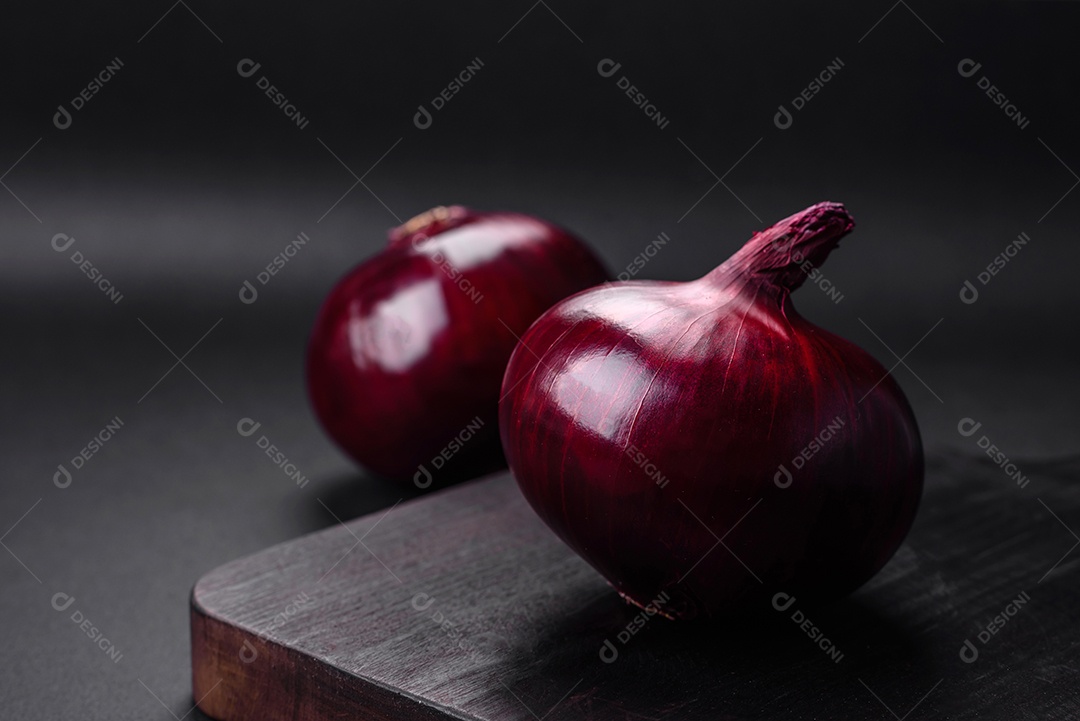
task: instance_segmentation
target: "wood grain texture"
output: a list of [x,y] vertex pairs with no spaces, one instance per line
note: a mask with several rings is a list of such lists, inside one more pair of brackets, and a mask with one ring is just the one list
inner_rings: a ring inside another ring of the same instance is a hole
[[[912,535],[881,573],[847,600],[824,609],[765,607],[759,616],[703,626],[640,616],[540,523],[506,474],[456,487],[278,546],[221,567],[197,582],[192,595],[193,691],[201,711],[223,721],[344,718],[385,719],[679,719],[948,718],[1071,719],[1080,717],[1076,657],[1080,639],[1075,618],[1080,601],[1080,483],[1080,461],[1022,465],[1031,482],[1023,489],[992,464],[958,456],[930,459],[925,498]],[[791,616],[803,612],[836,650],[829,656]],[[1015,612],[992,635],[985,628],[1009,609]],[[967,640],[979,653],[971,664],[960,658]],[[637,617],[646,623],[631,635]]]

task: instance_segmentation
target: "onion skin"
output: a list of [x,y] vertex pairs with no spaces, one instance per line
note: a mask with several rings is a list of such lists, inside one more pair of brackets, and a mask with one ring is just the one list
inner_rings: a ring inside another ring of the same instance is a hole
[[[713,618],[752,609],[766,610],[777,592],[792,594],[802,606],[822,603],[847,595],[875,574],[896,551],[913,522],[922,490],[923,451],[914,416],[900,388],[875,359],[851,343],[812,325],[796,313],[789,294],[805,280],[804,261],[818,267],[854,223],[841,204],[819,203],[758,234],[724,264],[701,279],[687,283],[627,281],[582,292],[554,306],[532,326],[508,364],[500,410],[500,430],[509,465],[529,503],[558,536],[599,571],[621,595],[643,608],[666,591],[671,600],[658,609],[672,618]],[[830,437],[796,469],[792,461],[831,425]]]
[[[539,219],[515,213],[482,213],[456,207],[434,209],[391,231],[387,249],[353,269],[332,290],[318,314],[307,349],[307,381],[312,406],[326,431],[356,462],[384,477],[416,482],[422,489],[505,467],[497,430],[497,413],[501,378],[517,339],[540,314],[562,298],[608,279],[608,273],[585,245],[569,233]],[[445,451],[449,458],[435,459]]]

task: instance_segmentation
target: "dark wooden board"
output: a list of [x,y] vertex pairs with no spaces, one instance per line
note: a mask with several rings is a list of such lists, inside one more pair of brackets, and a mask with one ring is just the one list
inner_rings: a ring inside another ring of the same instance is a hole
[[[635,635],[624,632],[640,611],[627,605],[540,523],[507,475],[472,482],[277,546],[219,568],[198,581],[192,595],[193,693],[202,712],[221,721],[348,718],[379,719],[874,719],[1080,719],[1080,548],[1080,461],[1019,464],[1030,481],[1023,489],[992,463],[956,456],[931,459],[921,512],[908,541],[880,574],[851,598],[808,616],[843,656],[838,661],[818,647],[792,617],[799,605],[704,628],[651,616]],[[983,643],[978,633],[1011,608],[1004,624]],[[610,664],[600,657],[606,639],[619,653]],[[960,658],[967,639],[979,653],[972,663]]]

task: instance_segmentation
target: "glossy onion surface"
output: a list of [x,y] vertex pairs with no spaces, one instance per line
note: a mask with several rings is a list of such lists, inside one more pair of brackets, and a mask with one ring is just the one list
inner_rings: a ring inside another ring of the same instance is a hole
[[526,498],[547,524],[628,599],[641,606],[666,598],[657,608],[672,617],[711,617],[746,608],[766,610],[777,592],[795,596],[801,605],[828,601],[851,592],[878,571],[895,552],[913,522],[922,488],[923,454],[915,418],[899,387],[876,360],[853,344],[807,322],[795,310],[789,296],[854,225],[841,204],[820,203],[757,234],[727,262],[699,280],[685,283],[628,281],[584,291],[554,306],[533,325],[512,357],[504,379],[499,425],[509,464]]
[[307,349],[307,378],[312,405],[328,434],[359,463],[382,476],[413,481],[423,488],[504,466],[496,424],[501,377],[518,338],[545,309],[564,297],[607,279],[607,273],[591,252],[571,234],[539,219],[515,213],[481,213],[453,207],[434,209],[391,231],[388,248],[348,273],[330,293],[319,313]]

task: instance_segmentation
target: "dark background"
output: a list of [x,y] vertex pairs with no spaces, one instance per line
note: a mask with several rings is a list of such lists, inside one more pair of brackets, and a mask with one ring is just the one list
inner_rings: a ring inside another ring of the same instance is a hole
[[[1019,465],[1075,454],[1079,394],[1075,380],[1075,276],[1080,148],[1075,134],[1079,5],[1070,3],[817,5],[766,2],[749,7],[684,7],[669,3],[352,4],[166,3],[9,7],[1,11],[4,110],[0,125],[0,257],[0,294],[4,309],[1,532],[3,716],[14,718],[168,718],[191,709],[187,593],[197,577],[221,563],[335,522],[319,500],[343,519],[386,506],[410,492],[357,471],[321,434],[306,403],[301,365],[306,334],[321,299],[345,270],[383,245],[386,229],[436,204],[530,212],[571,228],[591,243],[617,274],[662,231],[672,238],[638,277],[689,280],[726,259],[753,231],[819,200],[843,201],[858,225],[823,270],[845,297],[838,305],[809,284],[795,298],[804,315],[866,348],[888,368],[919,343],[894,372],[916,410],[929,454],[978,452],[955,428],[967,416]],[[235,425],[252,417],[312,482],[300,490]],[[1022,231],[1032,240],[968,306],[957,293]],[[61,490],[52,476],[116,415],[125,425]],[[65,592],[124,655],[114,664],[49,599]],[[301,231],[312,239],[246,306],[237,293]],[[772,117],[837,56],[845,66],[781,131]],[[422,131],[411,118],[476,57],[485,65]],[[52,117],[117,56],[124,66],[60,131]],[[299,130],[254,84],[266,75],[311,122]],[[615,86],[625,74],[671,122],[660,130]],[[78,249],[124,296],[114,305],[68,259]],[[1031,122],[1019,129],[975,84],[985,74]],[[976,77],[961,78],[956,65],[966,57],[983,63]],[[255,76],[242,79],[235,68],[246,57],[262,64]],[[59,232],[77,239],[65,254],[49,246]],[[611,79],[596,72],[604,57],[623,64]]]

